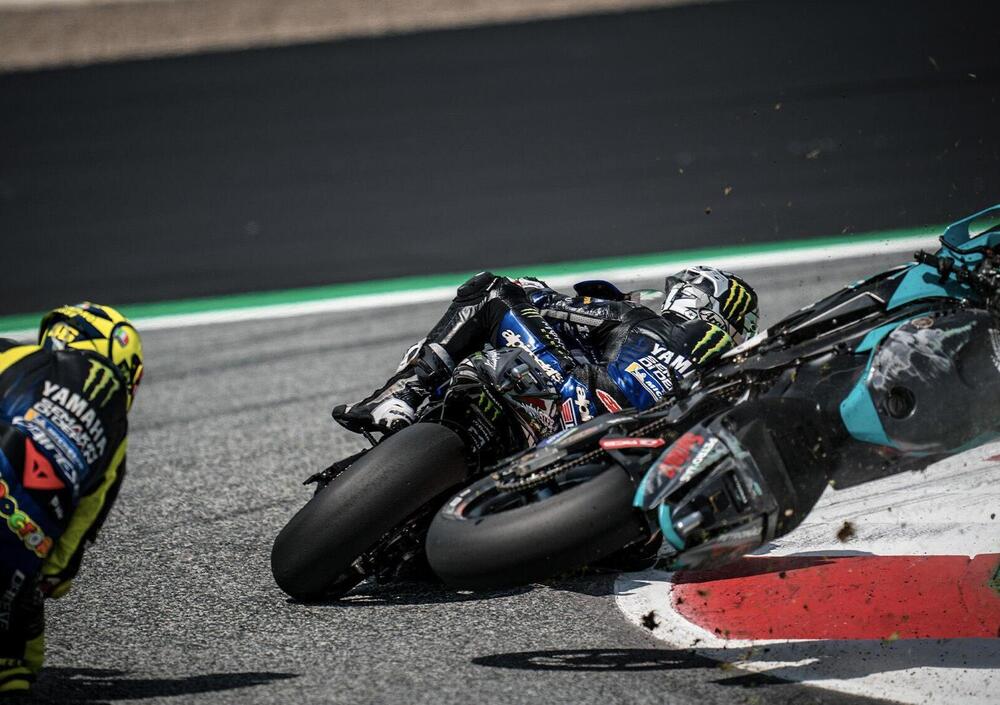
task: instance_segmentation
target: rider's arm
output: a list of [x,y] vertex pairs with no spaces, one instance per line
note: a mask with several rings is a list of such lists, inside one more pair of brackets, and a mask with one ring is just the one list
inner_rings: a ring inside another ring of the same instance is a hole
[[99,485],[80,500],[65,531],[43,565],[41,583],[46,596],[59,597],[69,591],[72,581],[79,569],[86,546],[94,542],[116,499],[126,472],[127,437],[118,446]]
[[626,301],[614,301],[586,296],[569,296],[556,291],[537,279],[521,279],[516,282],[524,288],[530,299],[548,321],[583,343],[594,346],[602,346],[607,337],[638,304]]

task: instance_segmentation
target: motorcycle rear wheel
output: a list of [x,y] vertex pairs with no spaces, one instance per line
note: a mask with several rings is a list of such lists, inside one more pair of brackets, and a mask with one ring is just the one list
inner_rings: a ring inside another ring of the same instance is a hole
[[507,588],[539,581],[591,564],[650,537],[646,521],[632,506],[635,484],[619,464],[604,464],[576,469],[561,478],[554,494],[550,490],[511,493],[501,490],[493,476],[484,478],[468,487],[449,501],[433,519],[426,543],[427,556],[432,569],[445,583],[458,588],[481,589]]
[[271,567],[276,582],[283,591],[297,600],[314,601],[342,596],[364,579],[365,573],[356,567],[357,559],[374,547],[386,534],[406,520],[426,504],[467,480],[464,444],[454,432],[438,424],[418,423],[387,438],[338,475],[293,516],[276,538],[271,555]]

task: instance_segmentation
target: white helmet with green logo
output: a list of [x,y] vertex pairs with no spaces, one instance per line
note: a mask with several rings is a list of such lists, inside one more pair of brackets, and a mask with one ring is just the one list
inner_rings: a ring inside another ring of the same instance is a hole
[[733,274],[711,267],[697,266],[688,268],[666,278],[665,287],[666,297],[660,314],[672,313],[688,320],[704,320],[726,330],[737,345],[756,333],[759,315],[758,298],[755,292],[745,280]]

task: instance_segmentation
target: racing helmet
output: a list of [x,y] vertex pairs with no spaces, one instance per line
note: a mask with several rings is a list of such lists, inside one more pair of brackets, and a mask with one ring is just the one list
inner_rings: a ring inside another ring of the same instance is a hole
[[739,344],[756,333],[759,315],[757,295],[747,282],[735,275],[712,267],[697,266],[688,268],[666,278],[665,287],[666,296],[661,311],[661,315],[671,312],[689,320],[701,319],[722,328]]
[[120,372],[126,383],[126,403],[129,410],[143,374],[143,350],[140,336],[130,321],[114,308],[89,302],[83,302],[78,304],[62,306],[51,311],[42,318],[39,331],[39,344],[51,349],[75,349],[95,352],[106,359]]

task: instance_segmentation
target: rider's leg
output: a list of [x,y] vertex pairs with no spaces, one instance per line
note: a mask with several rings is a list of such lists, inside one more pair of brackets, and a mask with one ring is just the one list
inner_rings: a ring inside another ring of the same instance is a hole
[[542,319],[521,288],[506,278],[483,272],[471,278],[460,287],[450,306],[424,339],[409,349],[394,376],[372,394],[355,404],[337,406],[333,412],[334,418],[351,431],[374,430],[389,432],[398,430],[413,422],[421,405],[435,388],[448,380],[455,364],[487,344],[509,345],[500,333],[505,324],[515,320],[525,332],[539,343],[535,347],[552,355],[558,365],[572,366],[572,360],[552,328]]
[[[44,623],[43,598],[38,586],[38,579],[42,561],[26,545],[18,534],[4,530],[0,534],[0,695],[28,692],[42,664],[43,635]],[[13,492],[14,481],[0,472],[4,485],[0,488],[5,495],[4,501],[10,501],[9,493]]]

